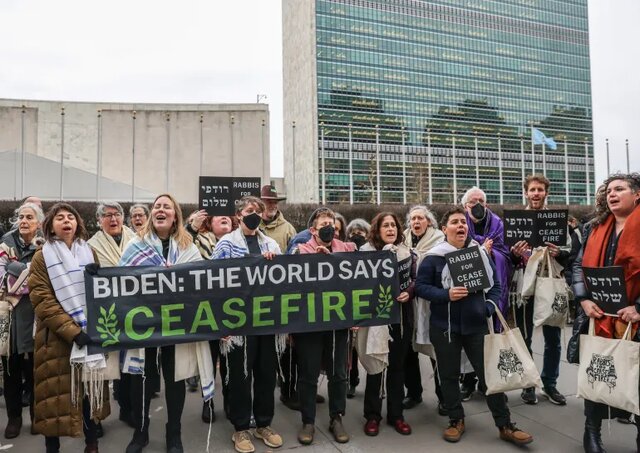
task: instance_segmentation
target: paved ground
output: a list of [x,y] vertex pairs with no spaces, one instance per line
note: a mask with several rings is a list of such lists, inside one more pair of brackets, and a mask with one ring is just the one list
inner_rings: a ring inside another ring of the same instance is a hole
[[[400,436],[390,426],[383,425],[379,437],[366,437],[362,430],[364,421],[362,414],[364,383],[359,386],[356,398],[348,401],[345,424],[353,439],[347,444],[336,444],[328,431],[327,403],[319,405],[315,443],[310,447],[301,447],[296,440],[296,432],[300,425],[299,414],[288,409],[277,400],[273,426],[284,436],[285,444],[279,451],[296,449],[299,453],[341,452],[345,453],[413,451],[483,453],[515,452],[521,450],[498,439],[496,430],[483,398],[477,394],[465,405],[467,430],[459,444],[449,444],[442,440],[441,433],[448,420],[437,415],[429,361],[422,360],[422,374],[425,388],[423,404],[405,413],[405,417],[414,430],[412,436]],[[576,368],[563,361],[558,388],[569,397],[567,407],[555,407],[542,396],[537,406],[523,405],[518,392],[509,392],[509,403],[514,421],[533,435],[535,440],[526,450],[545,453],[558,452],[583,452],[581,444],[583,429],[582,401],[574,396],[576,387]],[[196,394],[188,394],[183,419],[183,441],[186,452],[206,452],[208,427],[200,419],[201,402]],[[603,430],[603,438],[609,453],[635,451],[635,427],[612,421],[609,429],[605,423]],[[105,436],[99,444],[102,453],[122,453],[131,437],[131,430],[113,416],[104,422]],[[212,426],[209,452],[234,452],[231,437],[233,429],[222,414],[220,395],[215,398],[217,420]],[[152,402],[151,442],[144,452],[164,452],[164,402],[162,396]],[[28,412],[25,408],[24,417],[26,423],[20,437],[9,441],[1,438],[2,445],[13,444],[6,452],[44,452],[44,439],[40,436],[30,436],[29,431]],[[81,439],[63,439],[61,452],[82,452],[84,443]],[[535,332],[534,359],[541,366],[541,332]],[[2,410],[0,416],[0,429],[6,425],[6,412]],[[269,452],[268,448],[256,441],[256,452]],[[326,381],[320,391],[326,396]],[[567,327],[565,342],[569,339],[570,331]],[[117,414],[117,406],[112,401],[112,407]]]

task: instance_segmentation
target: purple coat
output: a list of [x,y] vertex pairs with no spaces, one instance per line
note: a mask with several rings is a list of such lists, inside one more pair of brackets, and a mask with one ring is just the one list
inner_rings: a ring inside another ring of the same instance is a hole
[[[501,219],[487,208],[486,211],[485,234],[480,234],[475,231],[475,225],[468,213],[465,213],[469,230],[467,234],[481,245],[487,239],[492,239],[493,243],[492,250],[490,255],[493,259],[496,269],[496,274],[501,286],[501,296],[497,306],[506,318],[509,307],[509,285],[512,271],[509,248],[504,243],[504,225]],[[499,323],[495,326],[498,327]]]

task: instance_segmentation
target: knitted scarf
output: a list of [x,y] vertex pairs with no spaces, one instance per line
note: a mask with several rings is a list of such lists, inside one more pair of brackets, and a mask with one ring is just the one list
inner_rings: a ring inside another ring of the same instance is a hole
[[[640,207],[638,205],[627,219],[618,239],[618,245],[614,265],[623,267],[628,300],[630,305],[636,303],[640,297]],[[615,219],[614,215],[609,215],[601,224],[593,228],[585,245],[582,264],[583,267],[600,267],[604,265],[606,249],[611,234],[615,234]],[[626,323],[621,320],[612,321],[609,317],[604,317],[605,321],[596,320],[596,335],[611,337],[619,330],[626,328]],[[619,327],[614,326],[619,323],[624,323]]]

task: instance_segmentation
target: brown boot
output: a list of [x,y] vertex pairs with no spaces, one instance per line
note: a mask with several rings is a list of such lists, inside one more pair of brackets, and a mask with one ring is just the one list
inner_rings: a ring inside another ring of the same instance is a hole
[[333,435],[335,441],[339,443],[347,443],[350,439],[350,438],[344,427],[342,423],[342,419],[340,415],[338,415],[331,419],[329,430]]
[[451,442],[458,442],[465,430],[464,419],[460,419],[456,420],[449,420],[449,426],[443,433],[443,437],[446,441]]
[[533,441],[533,437],[529,434],[515,427],[514,423],[509,422],[509,423],[499,428],[499,435],[502,440],[508,441],[520,446],[528,444]]
[[18,437],[20,433],[22,425],[22,417],[21,416],[17,417],[10,417],[8,421],[7,425],[5,429],[4,435],[6,439],[12,439]]

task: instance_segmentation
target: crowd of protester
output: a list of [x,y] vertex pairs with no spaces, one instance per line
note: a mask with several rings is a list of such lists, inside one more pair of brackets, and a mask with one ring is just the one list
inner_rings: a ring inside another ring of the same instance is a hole
[[[423,392],[419,355],[430,357],[439,414],[449,419],[442,431],[444,440],[457,443],[465,432],[464,403],[474,395],[485,396],[484,337],[488,333],[487,320],[497,310],[519,327],[531,354],[534,294],[522,297],[522,284],[533,250],[525,240],[510,247],[505,244],[503,220],[490,210],[485,192],[477,186],[466,191],[459,206],[451,206],[439,221],[425,205],[412,206],[403,219],[390,212],[380,212],[371,219],[347,219],[325,206],[314,210],[305,230],[298,232],[284,217],[277,204],[285,199],[269,184],[255,197],[248,196],[237,201],[235,216],[210,216],[202,209],[184,218],[178,201],[169,194],[161,194],[149,205],[133,204],[126,215],[118,202],[99,203],[95,217],[101,229],[89,239],[82,217],[70,203],[58,202],[44,215],[40,199],[30,196],[16,210],[12,228],[0,240],[0,325],[9,335],[2,357],[7,423],[3,437],[11,440],[21,435],[24,406],[29,408],[31,434],[43,435],[47,453],[60,451],[60,436],[85,437],[85,453],[98,453],[98,439],[105,435],[100,422],[110,415],[110,380],[121,420],[133,429],[126,453],[141,452],[149,444],[150,402],[163,389],[166,402],[166,452],[183,452],[181,419],[187,390],[203,393],[202,421],[209,424],[216,421],[216,409],[211,398],[217,373],[222,387],[224,415],[234,427],[233,446],[239,453],[255,452],[255,440],[273,449],[283,445],[283,437],[273,425],[277,385],[283,405],[302,414],[297,439],[302,446],[314,443],[317,405],[326,401],[318,392],[318,378],[324,370],[328,383],[329,430],[337,443],[350,442],[349,429],[343,421],[349,399],[363,391],[364,434],[375,437],[382,430],[383,411],[390,428],[405,437],[413,432],[405,413],[422,402]],[[410,278],[395,299],[400,308],[400,321],[386,326],[255,336],[230,336],[218,340],[125,351],[118,354],[88,354],[83,270],[114,266],[166,266],[202,260],[233,259],[255,254],[271,261],[276,255],[348,253],[391,250],[401,263],[410,260]],[[583,329],[585,319],[597,319],[597,335],[619,338],[628,323],[640,321],[640,250],[640,174],[613,174],[599,187],[594,218],[583,226],[570,217],[566,244],[545,243],[545,252],[576,293],[570,317]],[[583,267],[613,266],[623,266],[629,305],[611,318],[590,298],[583,281]],[[470,294],[466,287],[452,284],[445,254],[477,246],[490,277],[490,289]],[[565,389],[558,389],[561,353],[561,326],[542,326],[544,342],[541,394],[554,405],[566,405]],[[585,399],[584,448],[586,452],[605,452],[600,432],[603,419],[614,417],[633,423],[631,414]],[[522,446],[534,439],[513,422],[504,393],[494,393],[485,397],[500,439]],[[522,182],[527,210],[546,210],[551,182],[543,175],[530,175]],[[535,387],[522,389],[521,400],[530,405],[539,403]],[[96,366],[104,371],[105,381],[89,377]],[[82,388],[90,385],[103,390],[89,393]]]

